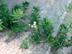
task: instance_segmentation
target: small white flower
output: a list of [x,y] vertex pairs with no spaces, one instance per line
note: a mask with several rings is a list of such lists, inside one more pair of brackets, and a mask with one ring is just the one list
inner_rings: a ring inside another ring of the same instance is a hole
[[35,26],[31,25],[32,28]]
[[34,24],[36,24],[36,21],[34,21]]
[[31,27],[36,29],[37,28],[35,20],[32,26],[31,24]]
[[35,20],[33,25],[36,25],[36,21]]

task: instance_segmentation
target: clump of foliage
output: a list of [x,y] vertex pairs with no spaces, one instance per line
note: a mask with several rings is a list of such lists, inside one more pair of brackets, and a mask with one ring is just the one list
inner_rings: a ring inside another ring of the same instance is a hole
[[38,43],[42,40],[41,35],[38,29],[33,29],[33,32],[31,36],[30,34],[30,42],[33,42]]
[[45,17],[42,21],[41,19],[40,25],[36,25],[36,26],[35,30],[33,27],[33,32],[31,36],[30,34],[30,36],[32,40],[30,41],[38,43],[39,42],[45,42],[48,37],[48,36],[52,35],[53,31],[53,28],[52,21],[46,18]]
[[51,36],[53,32],[53,29],[52,20],[47,19],[47,17],[45,17],[42,21],[41,19],[41,23],[40,21],[38,25],[34,24],[33,28],[32,26],[33,30],[33,31],[31,35],[29,35],[29,40],[27,41],[37,43],[44,42],[48,42],[46,41],[50,38],[48,37]]
[[3,24],[8,25],[9,23],[8,24],[10,15],[8,8],[7,9],[7,4],[4,2],[0,2],[0,8],[1,6],[0,11],[0,19],[2,20]]
[[[60,28],[59,33],[56,37],[50,36],[49,40],[48,38],[48,44],[49,42],[50,46],[54,47],[56,50],[60,48],[72,46],[72,35],[69,40],[68,37],[67,33],[71,31],[72,32],[71,28],[72,30],[72,19],[71,21],[72,17],[70,16],[69,15],[69,20],[66,21],[66,23],[60,25]],[[72,1],[69,5],[68,7],[66,4],[66,9],[62,11],[64,12],[67,11],[68,12],[72,11],[71,5],[72,7]]]
[[[69,40],[67,34],[70,30],[72,31],[71,28],[72,30],[72,20],[71,19],[72,17],[70,17],[70,19],[66,22],[68,23],[61,24],[60,27],[59,34],[55,37],[51,34],[55,31],[53,31],[53,26],[54,22],[53,24],[52,20],[45,18],[43,20],[39,21],[35,20],[35,18],[32,22],[31,20],[33,26],[34,21],[36,21],[36,24],[38,22],[38,24],[35,25],[36,27],[31,26],[33,27],[33,31],[31,35],[29,36],[30,38],[29,42],[33,42],[37,43],[42,42],[47,42],[49,45],[57,50],[60,48],[72,46],[72,36]],[[72,4],[69,4],[68,11],[70,8],[70,12],[72,10],[70,5]],[[35,16],[36,18],[36,14],[34,14]],[[34,18],[33,16],[32,20]],[[68,9],[64,10],[65,11]],[[34,13],[35,13],[35,12],[34,11]],[[59,16],[59,18],[60,18],[60,17]]]
[[25,31],[25,28],[27,25],[23,17],[24,17],[24,14],[22,10],[21,9],[17,9],[15,12],[13,9],[13,14],[11,16],[15,18],[12,18],[10,22],[14,24],[11,25],[11,29],[16,33],[19,32],[21,32]]
[[[0,4],[0,8],[1,6],[0,11],[0,19],[2,20],[1,24],[7,28],[5,29],[7,29],[15,33],[26,31],[27,24],[25,20],[27,17],[26,18],[27,14],[26,15],[27,11],[26,11],[29,4],[30,3],[26,1],[24,2],[20,5],[21,4],[17,4],[11,9],[13,10],[9,10],[7,4],[6,3],[1,1]],[[26,10],[23,10],[24,9]],[[9,34],[10,36],[10,33]]]
[[28,48],[30,45],[31,44],[27,41],[22,40],[21,43],[21,44],[24,48]]
[[41,28],[43,29],[43,33],[47,36],[50,36],[53,32],[53,25],[51,24],[53,24],[52,20],[48,19],[46,18],[48,17],[44,18],[41,22]]
[[[67,47],[71,46],[72,44],[72,40],[71,42],[72,39],[68,40],[68,35],[67,37],[68,29],[65,25],[66,24],[61,24],[63,25],[60,25],[59,35],[56,37],[50,37],[48,41],[48,42],[50,45],[51,46],[55,48],[56,50],[60,48]],[[52,41],[49,41],[50,40]]]
[[39,14],[41,10],[40,11],[39,7],[36,7],[34,6],[32,11],[34,12],[31,13],[30,22],[32,26],[35,20],[37,22],[37,26],[38,25],[40,18],[41,18]]
[[28,6],[29,6],[29,2],[26,1],[22,3],[22,5],[24,12],[26,11]]

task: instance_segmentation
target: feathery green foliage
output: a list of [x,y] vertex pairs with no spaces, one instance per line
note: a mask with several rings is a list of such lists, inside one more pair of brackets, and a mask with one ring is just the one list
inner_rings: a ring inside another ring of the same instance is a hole
[[[26,31],[27,23],[25,22],[25,18],[27,18],[26,15],[27,12],[26,10],[22,11],[24,10],[22,9],[23,7],[22,7],[24,5],[26,5],[24,7],[26,8],[27,8],[29,4],[30,3],[26,1],[22,3],[26,3],[22,5],[21,7],[21,5],[20,4],[16,4],[12,9],[13,10],[9,10],[7,4],[6,3],[1,1],[0,4],[0,18],[2,22],[1,23],[2,25],[6,27],[6,29],[7,29],[15,33],[20,32]],[[1,25],[1,30],[3,30],[2,26]],[[9,37],[10,35],[12,33],[9,33]],[[26,12],[25,12],[23,11],[26,11]]]
[[41,10],[40,11],[39,7],[37,7],[33,6],[33,11],[32,9],[33,12],[31,14],[30,22],[32,26],[35,20],[37,23],[36,23],[38,26],[39,22],[40,18],[41,18],[39,14]]

